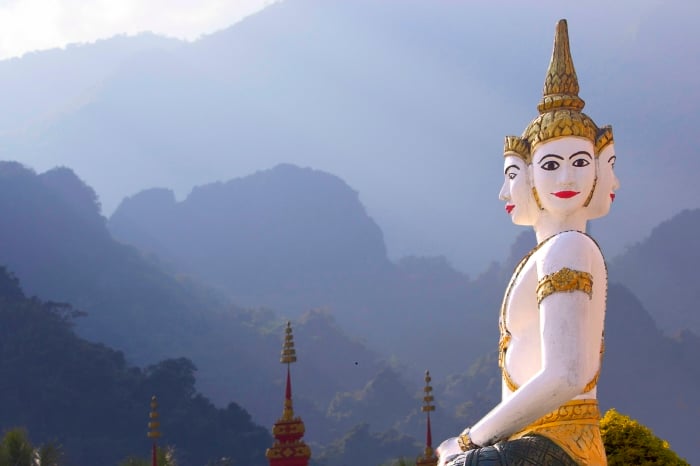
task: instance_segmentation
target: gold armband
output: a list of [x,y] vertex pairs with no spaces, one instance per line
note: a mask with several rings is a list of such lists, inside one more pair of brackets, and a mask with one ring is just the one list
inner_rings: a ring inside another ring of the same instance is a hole
[[548,296],[554,293],[561,292],[565,292],[582,291],[592,298],[592,275],[589,273],[570,269],[565,267],[554,273],[547,275],[539,281],[537,288],[537,301],[538,305]]
[[471,439],[469,435],[469,427],[457,438],[457,442],[463,452],[465,452],[473,449],[480,448],[480,446],[474,443]]

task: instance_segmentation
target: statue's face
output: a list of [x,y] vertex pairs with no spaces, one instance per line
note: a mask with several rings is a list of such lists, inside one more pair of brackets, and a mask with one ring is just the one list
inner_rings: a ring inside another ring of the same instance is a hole
[[557,216],[568,216],[574,214],[583,209],[586,201],[594,186],[596,171],[593,143],[587,139],[578,137],[564,137],[545,142],[537,146],[534,152],[532,164],[533,184],[538,193],[542,208],[550,214]]
[[539,211],[534,200],[529,179],[528,166],[523,159],[515,155],[506,155],[504,158],[504,183],[499,195],[499,199],[506,202],[505,209],[510,216],[512,221],[517,225],[531,226],[535,224]]
[[607,215],[615,198],[615,192],[619,187],[619,181],[614,172],[614,167],[616,158],[614,144],[613,142],[604,147],[598,157],[598,178],[595,192],[589,208],[591,212],[590,218],[595,218]]

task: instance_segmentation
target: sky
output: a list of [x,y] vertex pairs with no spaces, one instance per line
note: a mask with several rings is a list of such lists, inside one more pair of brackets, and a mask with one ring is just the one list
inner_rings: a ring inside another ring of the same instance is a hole
[[62,0],[0,0],[0,60],[20,56],[28,52],[63,47],[68,44],[92,42],[119,34],[133,35],[145,31],[150,31],[157,34],[190,41],[228,26],[280,0]]

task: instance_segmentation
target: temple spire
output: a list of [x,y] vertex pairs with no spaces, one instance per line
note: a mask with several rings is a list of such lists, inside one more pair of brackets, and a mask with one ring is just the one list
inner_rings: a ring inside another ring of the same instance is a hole
[[293,409],[290,365],[297,361],[291,324],[287,322],[283,347],[281,354],[280,362],[287,365],[284,407],[282,415],[273,427],[273,435],[275,439],[272,447],[267,449],[266,453],[270,466],[307,466],[311,455],[311,450],[302,439],[305,429],[304,423],[299,417],[295,417]]
[[426,370],[425,377],[425,382],[426,384],[424,389],[423,406],[421,407],[421,411],[426,413],[426,444],[423,455],[418,458],[416,462],[416,466],[437,466],[438,459],[435,455],[432,446],[432,438],[430,412],[435,411],[434,398],[432,394],[431,378],[428,370]]
[[152,448],[152,466],[157,466],[157,439],[160,438],[161,434],[159,430],[160,425],[159,418],[159,414],[157,410],[158,406],[156,395],[152,396],[150,404],[151,410],[149,414],[149,418],[150,420],[148,424],[149,430],[146,437],[153,439]]

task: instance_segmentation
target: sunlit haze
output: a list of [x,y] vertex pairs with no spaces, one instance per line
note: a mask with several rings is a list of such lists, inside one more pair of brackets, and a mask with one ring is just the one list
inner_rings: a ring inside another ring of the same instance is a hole
[[280,0],[96,0],[88,2],[81,0],[9,0],[0,2],[0,59],[19,56],[32,51],[63,47],[68,44],[90,42],[120,34],[134,34],[145,31],[176,38],[190,40],[226,27]]

